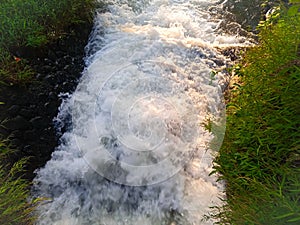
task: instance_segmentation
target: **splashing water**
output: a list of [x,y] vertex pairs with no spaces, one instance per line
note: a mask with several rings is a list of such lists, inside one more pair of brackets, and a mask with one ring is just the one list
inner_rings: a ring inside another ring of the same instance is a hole
[[[37,171],[33,192],[34,196],[48,197],[50,199],[38,207],[38,224],[91,225],[143,225],[178,224],[182,225],[197,224],[212,224],[214,221],[205,217],[210,211],[209,207],[222,204],[219,199],[223,194],[223,185],[216,182],[216,177],[210,175],[214,154],[220,147],[225,128],[224,109],[221,86],[224,74],[212,72],[217,70],[221,71],[229,61],[217,49],[230,46],[240,46],[247,45],[246,38],[228,35],[224,35],[220,28],[221,21],[212,17],[209,12],[212,7],[221,7],[218,1],[192,0],[156,0],[150,1],[114,0],[106,2],[108,10],[97,15],[93,32],[87,47],[86,69],[75,93],[62,104],[56,122],[62,126],[66,117],[71,116],[72,122],[68,131],[63,134],[60,145],[55,151],[45,167]],[[212,120],[219,128],[210,132],[202,125]]]

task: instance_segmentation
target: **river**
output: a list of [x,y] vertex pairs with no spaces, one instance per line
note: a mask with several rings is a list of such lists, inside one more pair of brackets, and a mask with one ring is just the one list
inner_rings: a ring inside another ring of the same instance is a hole
[[71,95],[65,94],[59,113],[55,120],[58,130],[68,122],[68,129],[63,135],[58,146],[44,168],[39,169],[34,180],[33,195],[49,198],[37,208],[38,224],[43,225],[55,224],[72,225],[193,225],[212,224],[216,221],[209,217],[211,211],[210,207],[223,205],[220,198],[224,198],[224,184],[216,181],[217,175],[210,176],[213,165],[212,161],[221,145],[225,130],[225,109],[223,95],[227,75],[225,69],[233,63],[230,58],[223,54],[226,49],[247,46],[252,44],[244,34],[248,34],[235,20],[231,13],[227,12],[227,1],[207,0],[106,0],[107,11],[99,10],[95,18],[95,25],[86,48],[86,68],[75,92]]

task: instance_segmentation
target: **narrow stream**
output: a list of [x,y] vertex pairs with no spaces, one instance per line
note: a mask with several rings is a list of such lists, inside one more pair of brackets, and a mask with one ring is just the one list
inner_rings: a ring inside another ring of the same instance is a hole
[[[240,35],[242,29],[236,24],[232,24],[236,31],[226,32],[228,25],[221,15],[216,17],[216,12],[224,14],[222,2],[215,0],[107,0],[107,11],[97,13],[94,28],[86,48],[88,55],[86,59],[86,68],[74,94],[65,98],[56,121],[59,129],[69,123],[68,128],[61,138],[61,143],[54,152],[50,161],[38,171],[34,182],[33,195],[49,198],[38,209],[38,224],[43,225],[55,224],[74,225],[191,225],[214,224],[213,220],[209,218],[210,207],[223,204],[218,197],[224,197],[224,185],[216,181],[216,176],[208,176],[212,170],[212,161],[222,142],[225,129],[224,103],[222,93],[226,80],[226,74],[222,71],[232,62],[221,53],[226,48],[250,45],[247,38]],[[218,126],[211,126],[212,122]]]

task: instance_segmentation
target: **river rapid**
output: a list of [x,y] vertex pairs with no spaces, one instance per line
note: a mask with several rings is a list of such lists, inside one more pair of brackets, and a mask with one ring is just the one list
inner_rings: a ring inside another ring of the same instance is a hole
[[221,146],[226,126],[223,92],[227,82],[225,68],[232,64],[231,58],[223,54],[224,50],[251,45],[246,31],[234,20],[234,16],[225,10],[227,1],[207,0],[106,0],[105,4],[107,9],[98,11],[94,21],[94,27],[86,48],[86,67],[76,90],[72,95],[62,94],[63,102],[55,119],[58,131],[63,127],[65,131],[58,146],[45,166],[37,171],[32,193],[34,197],[47,197],[46,201],[37,208],[38,225],[160,225],[165,224],[192,225],[213,224],[215,221],[209,217],[212,212],[210,207],[223,205],[220,198],[224,198],[224,184],[216,181],[218,176],[209,174],[213,171],[213,159]]

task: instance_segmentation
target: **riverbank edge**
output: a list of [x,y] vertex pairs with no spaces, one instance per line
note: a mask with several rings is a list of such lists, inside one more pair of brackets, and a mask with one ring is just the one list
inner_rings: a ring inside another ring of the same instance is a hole
[[[26,58],[26,60],[34,72],[34,76],[31,81],[25,84],[16,84],[0,87],[0,98],[5,99],[5,103],[1,105],[0,120],[0,133],[2,137],[11,149],[17,149],[16,157],[12,157],[13,163],[24,157],[30,157],[30,166],[26,169],[30,174],[37,168],[43,165],[50,159],[51,153],[58,142],[58,138],[53,123],[53,118],[57,115],[59,107],[63,99],[60,95],[62,93],[72,93],[75,89],[80,78],[84,67],[85,48],[93,23],[88,22],[69,27],[68,35],[49,44],[40,48],[31,49],[31,53]],[[29,179],[33,177],[28,175]]]
[[34,170],[43,166],[50,158],[54,148],[58,145],[59,137],[55,129],[53,122],[53,118],[57,115],[59,107],[63,99],[60,95],[62,93],[72,93],[75,89],[84,69],[85,47],[93,25],[92,21],[85,22],[69,26],[65,31],[66,35],[38,48],[22,48],[22,51],[26,51],[22,58],[33,72],[33,77],[31,77],[29,82],[6,85],[1,85],[0,90],[0,98],[3,103],[0,110],[1,162],[0,173],[1,189],[6,191],[1,192],[0,223],[4,224],[8,222],[12,224],[30,224],[35,219],[31,214],[34,203],[28,204],[26,199],[28,199],[30,183],[34,176]]

